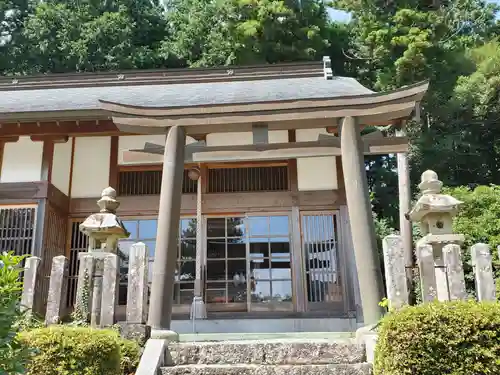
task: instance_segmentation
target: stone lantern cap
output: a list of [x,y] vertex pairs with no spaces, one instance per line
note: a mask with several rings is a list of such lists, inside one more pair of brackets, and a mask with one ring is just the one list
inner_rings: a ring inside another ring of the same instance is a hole
[[412,209],[407,216],[410,221],[418,222],[422,221],[425,216],[432,213],[437,213],[442,214],[448,213],[452,216],[455,216],[458,211],[459,207],[463,202],[458,200],[451,196],[446,194],[441,194],[442,184],[435,172],[431,170],[426,170],[421,177],[421,182],[418,186],[422,194]]
[[103,241],[112,236],[117,239],[120,238],[126,238],[130,235],[124,226],[122,221],[116,216],[116,210],[120,204],[116,199],[116,193],[115,189],[109,187],[104,189],[101,195],[101,199],[97,203],[100,208],[100,212],[89,216],[85,220],[79,227],[80,231],[92,238]]

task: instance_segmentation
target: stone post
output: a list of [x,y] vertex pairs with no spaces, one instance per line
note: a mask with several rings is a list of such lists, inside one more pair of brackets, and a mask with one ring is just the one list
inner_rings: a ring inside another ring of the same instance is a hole
[[443,258],[448,280],[449,296],[449,300],[465,300],[467,297],[465,278],[461,256],[461,249],[460,245],[454,244],[450,244],[443,247]]
[[[407,280],[408,286],[412,286],[413,280],[412,267],[414,266],[413,251],[412,223],[406,218],[406,214],[411,210],[411,194],[410,171],[407,153],[397,153],[398,188],[399,198],[399,223],[405,257]],[[405,124],[401,123],[401,128],[396,130],[396,136],[406,136]]]
[[84,255],[79,257],[80,259],[80,264],[77,285],[77,289],[75,310],[80,316],[84,321],[88,320],[91,306],[92,296],[93,281],[95,266],[95,259],[87,253],[81,253]]
[[487,244],[479,243],[471,247],[472,263],[474,270],[477,296],[479,301],[496,301],[496,287],[492,267],[492,259],[489,246]]
[[436,277],[437,296],[439,301],[444,302],[450,300],[447,270],[444,262],[443,255],[443,247],[439,245],[434,245],[434,266]]
[[127,299],[126,314],[126,319],[127,323],[136,324],[144,324],[146,320],[147,297],[148,287],[148,251],[147,247],[144,243],[140,242],[132,245],[130,250]]
[[36,257],[30,257],[26,259],[26,260],[23,278],[23,288],[21,300],[21,308],[23,312],[25,312],[27,320],[31,318],[33,311],[35,294],[37,282],[37,278],[39,274],[39,266],[42,258]]
[[360,133],[360,129],[354,117],[347,117],[343,119],[340,133],[342,164],[345,184],[349,218],[353,232],[352,239],[360,288],[360,292],[365,325],[375,325],[383,315],[383,311],[379,303],[385,295],[381,270],[378,256],[374,223],[372,213],[364,160],[364,148]]
[[53,258],[49,286],[45,319],[45,325],[57,324],[61,320],[65,306],[65,299],[67,294],[68,270],[68,261],[66,257],[61,255]]
[[424,303],[434,301],[437,297],[436,276],[434,266],[434,262],[433,249],[431,245],[423,243],[417,244],[417,261],[419,269],[420,281],[421,286],[422,300]]
[[101,314],[100,319],[101,326],[106,327],[112,326],[115,322],[115,310],[117,303],[117,294],[116,292],[118,285],[117,281],[119,272],[118,259],[117,254],[107,254],[103,260],[104,265],[103,270],[103,276],[102,280],[103,284],[102,293]]
[[389,302],[389,309],[395,309],[400,308],[409,304],[409,294],[407,282],[406,266],[406,259],[404,246],[402,236],[392,235],[383,238],[383,247],[385,270],[387,289],[387,294]]
[[151,338],[177,340],[179,336],[174,332],[170,331],[171,318],[173,304],[174,278],[177,260],[177,241],[178,237],[182,192],[182,185],[184,169],[184,156],[186,137],[184,129],[178,126],[173,126],[169,131],[167,136],[164,157],[158,220],[158,229],[157,233],[155,257],[153,264],[153,275],[150,299],[148,324],[151,328]]
[[95,268],[93,280],[92,294],[90,315],[90,319],[91,327],[101,327],[101,310],[103,294],[102,287],[103,289],[103,277],[104,265],[103,258],[95,258]]

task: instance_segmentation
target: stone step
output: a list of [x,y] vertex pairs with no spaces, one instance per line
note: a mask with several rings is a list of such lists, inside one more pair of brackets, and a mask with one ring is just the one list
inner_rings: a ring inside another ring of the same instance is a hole
[[351,340],[340,341],[316,340],[311,341],[301,340],[262,340],[248,341],[214,342],[178,343],[168,345],[171,356],[171,364],[176,365],[205,364],[254,364],[277,365],[318,364],[350,364],[361,363],[365,361],[365,347],[353,343]]
[[165,367],[161,369],[161,375],[372,375],[372,366],[367,363],[360,363],[358,364],[334,364],[312,365],[258,365],[254,364],[238,365],[230,364],[220,365],[182,365],[171,367]]

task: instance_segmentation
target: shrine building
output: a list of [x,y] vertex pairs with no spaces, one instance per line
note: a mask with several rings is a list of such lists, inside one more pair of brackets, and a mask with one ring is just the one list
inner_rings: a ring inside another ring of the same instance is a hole
[[[324,61],[244,67],[62,74],[0,78],[0,250],[42,257],[42,282],[47,290],[52,257],[65,254],[69,260],[68,309],[74,305],[78,267],[78,252],[87,251],[87,239],[78,229],[84,218],[98,210],[96,203],[105,187],[114,187],[120,206],[117,212],[131,236],[118,244],[121,262],[120,305],[126,304],[127,253],[132,243],[143,242],[149,247],[150,310],[149,323],[153,329],[191,333],[194,313],[198,333],[230,332],[354,331],[359,323],[375,323],[381,313],[378,303],[384,295],[363,155],[396,154],[401,162],[400,189],[408,185],[405,163],[409,143],[404,134],[404,122],[412,117],[428,86],[426,82],[383,93],[372,92],[352,78],[333,76],[328,57]],[[193,298],[198,296],[207,312],[199,316],[192,311]],[[363,136],[365,127],[391,125],[391,132],[374,131]],[[409,193],[400,190],[401,216],[409,205]]]

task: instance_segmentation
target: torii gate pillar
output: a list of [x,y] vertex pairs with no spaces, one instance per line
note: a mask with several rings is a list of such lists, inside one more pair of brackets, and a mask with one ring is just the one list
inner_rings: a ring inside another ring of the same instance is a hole
[[186,136],[184,129],[178,126],[173,126],[169,131],[167,136],[164,154],[163,171],[160,196],[155,258],[153,265],[153,273],[149,309],[148,324],[151,328],[151,337],[176,341],[178,335],[170,329],[173,303],[174,283],[174,277],[177,259],[177,244],[181,207],[182,187],[184,168],[184,155]]

